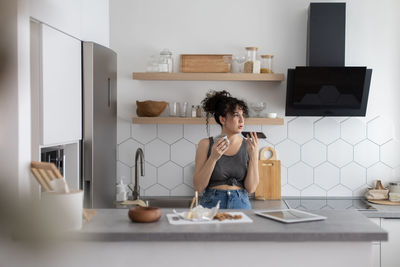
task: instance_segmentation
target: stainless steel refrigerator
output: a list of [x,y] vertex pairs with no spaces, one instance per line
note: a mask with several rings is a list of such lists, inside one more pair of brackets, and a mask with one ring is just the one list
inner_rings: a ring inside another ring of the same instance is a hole
[[92,208],[112,208],[115,197],[116,169],[116,142],[117,120],[117,54],[108,48],[92,42],[82,42],[83,74],[83,123],[82,158],[82,184],[85,194],[85,207]]

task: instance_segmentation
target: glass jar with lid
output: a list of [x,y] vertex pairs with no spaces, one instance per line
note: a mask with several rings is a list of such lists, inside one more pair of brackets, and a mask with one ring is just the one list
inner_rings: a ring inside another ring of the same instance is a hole
[[148,60],[146,70],[148,72],[159,72],[159,60],[158,55],[151,55]]
[[173,71],[173,61],[172,52],[167,49],[163,49],[160,53],[159,62],[159,72],[167,72],[172,73]]
[[261,55],[261,67],[260,72],[263,73],[273,73],[272,65],[273,55]]
[[392,193],[400,193],[400,181],[396,181],[398,182],[390,182],[389,185],[389,192]]
[[257,58],[257,52],[258,48],[256,47],[246,47],[247,54],[246,61],[244,64],[244,72],[247,73],[260,73],[260,62]]

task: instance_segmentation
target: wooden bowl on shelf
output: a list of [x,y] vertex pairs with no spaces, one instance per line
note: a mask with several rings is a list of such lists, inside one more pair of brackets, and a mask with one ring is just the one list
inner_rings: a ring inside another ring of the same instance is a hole
[[161,209],[156,207],[143,207],[137,206],[129,209],[128,215],[132,221],[133,222],[145,223],[154,222],[159,220],[161,216]]
[[149,100],[147,101],[136,101],[136,103],[137,107],[136,112],[139,117],[156,117],[160,115],[165,109],[167,107],[168,103],[164,101],[153,101]]

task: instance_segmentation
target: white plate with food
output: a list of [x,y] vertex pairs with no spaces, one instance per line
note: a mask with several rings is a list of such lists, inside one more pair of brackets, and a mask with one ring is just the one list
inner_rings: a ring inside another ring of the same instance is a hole
[[180,213],[176,212],[176,213],[166,215],[170,224],[177,225],[181,225],[204,224],[216,224],[239,223],[251,223],[254,221],[242,212],[219,212],[214,215],[213,219],[188,219],[184,217],[184,212]]

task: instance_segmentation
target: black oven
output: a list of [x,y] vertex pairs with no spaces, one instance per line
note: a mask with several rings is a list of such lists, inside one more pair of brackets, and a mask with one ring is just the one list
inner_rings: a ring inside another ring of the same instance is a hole
[[41,151],[41,161],[44,162],[49,162],[54,163],[57,168],[64,177],[65,158],[64,151],[64,149],[60,146],[55,147],[42,148]]

